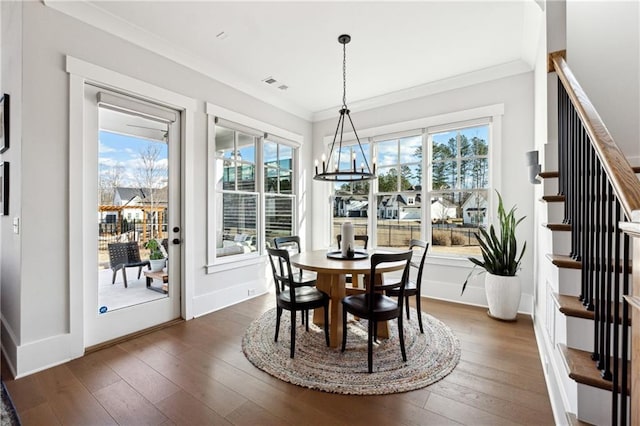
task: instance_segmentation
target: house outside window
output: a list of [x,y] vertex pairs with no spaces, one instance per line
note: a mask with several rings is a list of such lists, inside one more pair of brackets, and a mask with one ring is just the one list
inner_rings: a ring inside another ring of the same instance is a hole
[[377,207],[376,224],[376,241],[378,246],[391,247],[407,247],[413,238],[420,239],[422,216],[421,196],[423,176],[422,167],[422,142],[423,138],[421,132],[417,131],[414,135],[379,140],[375,144],[378,168],[377,191],[374,195]]
[[[354,227],[354,231],[356,235],[369,235],[369,203],[371,181],[363,181],[359,182],[338,182],[334,184],[334,188],[332,200],[332,211],[331,244],[337,244],[336,236],[341,233],[341,228],[343,223],[348,221],[352,223]],[[365,141],[361,141],[362,152],[357,143],[343,145],[339,156],[341,163],[341,168],[348,168],[355,155],[356,164],[361,164],[365,162],[371,165],[371,159],[370,144]],[[331,160],[331,165],[336,163],[338,156],[338,152],[334,152],[334,156]]]

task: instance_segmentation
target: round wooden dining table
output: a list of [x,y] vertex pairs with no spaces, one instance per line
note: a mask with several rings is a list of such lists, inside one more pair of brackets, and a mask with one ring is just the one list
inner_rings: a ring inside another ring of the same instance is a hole
[[[354,287],[346,288],[346,275],[352,274],[354,284],[359,280],[355,278],[359,275],[365,276],[364,283],[367,284],[371,268],[371,255],[377,253],[390,253],[390,251],[372,249],[364,251],[360,250],[355,254],[364,258],[348,259],[328,258],[326,249],[303,252],[291,255],[290,259],[291,265],[304,270],[316,272],[317,278],[316,287],[330,296],[330,310],[329,317],[330,343],[331,347],[337,347],[342,342],[342,305],[341,300],[349,293],[365,292],[365,288]],[[376,282],[380,281],[382,273],[402,270],[406,262],[396,262],[377,267],[376,274]],[[379,322],[378,327],[378,337],[388,338],[388,327],[386,322]],[[322,311],[317,309],[314,313],[314,323],[322,326],[324,321]],[[367,253],[365,257],[358,253]]]

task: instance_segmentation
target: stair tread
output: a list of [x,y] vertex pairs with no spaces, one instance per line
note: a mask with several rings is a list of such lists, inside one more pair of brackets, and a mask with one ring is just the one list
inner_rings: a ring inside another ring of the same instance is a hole
[[565,196],[563,195],[545,195],[542,197],[542,201],[549,203],[554,202],[564,202],[565,200]]
[[574,269],[581,269],[582,263],[574,259],[567,255],[553,254],[547,254],[546,257],[555,265],[561,268]]
[[[560,268],[573,269],[582,269],[582,262],[578,260],[573,259],[571,256],[551,253],[546,255],[546,256],[552,263]],[[632,273],[632,263],[629,259],[628,265],[629,269],[629,273]],[[623,264],[619,263],[616,269],[620,272],[622,272],[622,265]]]
[[570,224],[558,223],[544,223],[543,226],[553,231],[571,231],[571,226]]
[[[601,376],[601,372],[597,369],[596,364],[591,358],[591,353],[574,348],[570,348],[563,344],[559,344],[560,351],[568,371],[569,371],[569,377],[578,383],[585,385],[590,386],[609,391],[613,390],[613,385],[611,381],[604,380]],[[627,384],[631,384],[631,369],[627,368]]]
[[559,176],[559,172],[557,171],[546,171],[538,173],[538,176],[543,179],[552,178],[558,178]]
[[588,311],[581,301],[580,301],[578,296],[572,296],[554,293],[554,296],[558,303],[560,307],[560,311],[567,316],[575,317],[593,320],[595,315],[593,311]]
[[[553,171],[545,171],[538,174],[541,178],[555,178],[559,177],[559,172],[555,170],[551,170]],[[639,174],[640,172],[640,166],[632,166],[632,171],[633,169],[634,173]]]
[[[552,293],[558,304],[560,312],[569,317],[583,318],[589,320],[593,320],[595,317],[595,312],[587,310],[587,309],[580,300],[578,296]],[[618,303],[618,310],[619,314],[618,321],[620,324],[622,316],[622,303]],[[612,321],[615,307],[612,301],[610,322]],[[631,313],[629,310],[628,320],[631,325]]]

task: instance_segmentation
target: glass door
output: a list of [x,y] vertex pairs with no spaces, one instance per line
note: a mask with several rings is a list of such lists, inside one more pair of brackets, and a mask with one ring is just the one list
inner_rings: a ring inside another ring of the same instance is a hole
[[85,99],[85,147],[90,168],[95,169],[95,182],[85,182],[96,186],[94,234],[96,269],[95,281],[87,282],[85,290],[86,322],[86,347],[106,341],[180,317],[180,237],[179,194],[180,112],[165,107],[118,94],[86,84]]

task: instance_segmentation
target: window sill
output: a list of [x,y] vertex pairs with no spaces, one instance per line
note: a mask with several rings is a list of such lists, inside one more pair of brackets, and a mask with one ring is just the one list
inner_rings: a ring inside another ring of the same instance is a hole
[[457,256],[452,256],[432,254],[428,254],[426,260],[426,264],[431,265],[436,265],[458,267],[471,269],[474,265],[467,257]]
[[238,255],[226,256],[216,259],[214,264],[207,265],[205,266],[207,274],[236,269],[247,266],[256,265],[265,261],[266,256],[254,252],[243,255]]

